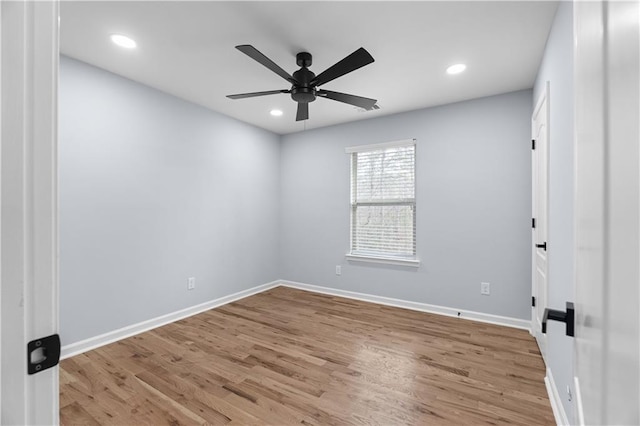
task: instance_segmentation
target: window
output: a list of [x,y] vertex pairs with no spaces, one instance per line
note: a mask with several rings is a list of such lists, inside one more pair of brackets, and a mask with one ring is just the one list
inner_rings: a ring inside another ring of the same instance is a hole
[[351,246],[348,258],[358,260],[384,261],[388,263],[413,264],[417,266],[416,253],[415,148],[415,139],[380,144],[347,148],[346,152],[351,155]]

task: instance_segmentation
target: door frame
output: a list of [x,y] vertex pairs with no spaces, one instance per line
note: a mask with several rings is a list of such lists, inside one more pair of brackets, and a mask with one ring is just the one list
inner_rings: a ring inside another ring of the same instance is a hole
[[0,389],[0,424],[57,424],[59,420],[59,387],[58,368],[54,367],[32,375],[27,374],[27,342],[58,333],[58,205],[57,182],[57,104],[59,49],[59,5],[57,0],[37,2],[21,0],[0,2],[0,61],[1,65],[0,86],[0,204],[0,271],[2,278],[0,290],[0,324],[2,328],[0,352],[0,372],[2,379]]
[[[550,97],[550,82],[547,81],[542,92],[537,101],[531,117],[531,129],[532,141],[535,137],[534,118],[544,103],[546,104],[545,119],[546,123],[545,130],[545,143],[546,143],[544,160],[546,164],[545,170],[547,175],[545,180],[546,186],[546,208],[547,212],[545,220],[546,234],[545,239],[548,245],[549,213],[549,155],[550,133],[550,109],[549,105]],[[537,229],[532,226],[531,233],[531,291],[532,297],[536,298],[536,306],[531,306],[531,327],[530,334],[535,338],[541,353],[543,360],[546,365],[546,343],[541,344],[539,339],[543,339],[546,342],[546,335],[536,331],[537,321],[537,311],[539,304],[546,305],[547,300],[543,301],[539,300],[537,292],[536,275],[536,249],[537,239],[536,237]],[[532,148],[531,162],[532,168],[532,218],[538,221],[536,199],[537,184],[536,179],[539,156],[537,152]],[[549,281],[549,252],[547,249],[546,254],[547,259],[546,284],[545,294],[548,299]]]

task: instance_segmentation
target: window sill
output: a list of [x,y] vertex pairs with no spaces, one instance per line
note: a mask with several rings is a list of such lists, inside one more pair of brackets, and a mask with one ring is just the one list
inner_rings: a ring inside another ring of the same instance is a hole
[[347,260],[352,261],[365,262],[386,264],[395,265],[415,267],[420,267],[420,261],[417,259],[407,259],[386,257],[370,256],[364,255],[346,254],[345,256]]

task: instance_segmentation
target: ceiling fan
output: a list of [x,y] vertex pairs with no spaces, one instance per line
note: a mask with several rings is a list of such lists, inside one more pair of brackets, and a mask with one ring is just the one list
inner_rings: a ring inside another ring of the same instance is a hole
[[236,48],[264,66],[277,74],[292,84],[291,89],[275,90],[240,94],[228,95],[229,99],[239,99],[276,94],[287,93],[291,94],[292,99],[298,103],[296,121],[307,120],[309,115],[307,105],[318,97],[334,100],[356,106],[366,110],[379,109],[376,104],[377,100],[343,93],[320,89],[318,87],[369,64],[375,62],[373,58],[364,48],[360,48],[354,52],[316,76],[308,67],[312,65],[312,55],[307,52],[301,52],[296,55],[296,62],[301,68],[291,75],[251,45],[240,45]]

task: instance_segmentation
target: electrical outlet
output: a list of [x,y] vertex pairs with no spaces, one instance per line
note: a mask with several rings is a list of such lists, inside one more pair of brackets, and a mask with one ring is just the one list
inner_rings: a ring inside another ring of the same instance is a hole
[[490,295],[490,283],[486,282],[481,282],[481,294],[484,295]]
[[192,290],[195,289],[195,277],[192,277],[188,278],[188,290]]
[[336,275],[341,275],[341,265],[336,265],[335,271]]

